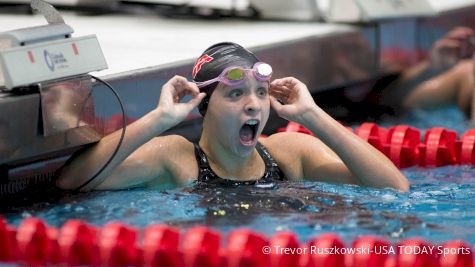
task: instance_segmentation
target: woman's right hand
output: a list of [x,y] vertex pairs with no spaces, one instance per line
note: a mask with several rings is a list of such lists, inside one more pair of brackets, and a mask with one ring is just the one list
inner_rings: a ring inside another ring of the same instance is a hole
[[[189,113],[202,101],[206,94],[204,93],[200,93],[198,87],[192,82],[187,81],[187,79],[181,76],[176,75],[163,85],[157,109],[160,113],[162,122],[166,124],[168,127],[172,127],[184,120]],[[179,102],[187,95],[191,95],[193,98],[187,102],[183,103]]]
[[433,68],[438,69],[446,69],[451,67],[461,59],[471,56],[473,53],[475,48],[475,44],[473,42],[475,35],[475,31],[468,27],[456,27],[448,32],[447,34],[435,42],[431,50],[430,57],[430,61]]

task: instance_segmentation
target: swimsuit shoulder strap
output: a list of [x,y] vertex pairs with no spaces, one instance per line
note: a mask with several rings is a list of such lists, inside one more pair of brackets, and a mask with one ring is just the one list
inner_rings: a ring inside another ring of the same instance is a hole
[[199,169],[198,180],[199,181],[207,181],[211,179],[214,179],[219,178],[212,170],[210,166],[207,158],[205,154],[197,143],[194,143],[195,152],[195,156],[197,160]]
[[195,152],[195,156],[197,160],[198,164],[200,168],[203,167],[209,167],[209,164],[207,158],[205,154],[197,143],[193,143],[194,145]]
[[265,146],[258,142],[256,146],[256,148],[259,154],[264,161],[266,170],[265,169],[265,174],[263,178],[269,178],[277,180],[286,180],[285,176],[283,172],[279,167],[277,163],[265,147]]

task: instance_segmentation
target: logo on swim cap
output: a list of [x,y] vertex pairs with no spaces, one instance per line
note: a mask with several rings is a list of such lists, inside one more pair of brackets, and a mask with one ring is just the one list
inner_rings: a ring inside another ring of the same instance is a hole
[[201,68],[203,64],[209,62],[213,60],[213,57],[208,56],[210,55],[204,54],[206,55],[201,56],[196,62],[192,72],[193,79],[195,78],[197,73],[198,73]]

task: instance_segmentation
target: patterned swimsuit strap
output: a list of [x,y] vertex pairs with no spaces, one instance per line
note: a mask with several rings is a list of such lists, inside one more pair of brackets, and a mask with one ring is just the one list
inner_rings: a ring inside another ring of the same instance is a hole
[[266,180],[266,179],[275,180],[286,180],[285,174],[282,171],[279,167],[277,163],[265,147],[259,141],[256,146],[256,148],[261,157],[264,161],[265,163],[265,171],[263,179]]
[[198,162],[199,170],[198,177],[197,181],[207,181],[211,179],[213,180],[218,178],[217,176],[212,170],[208,162],[207,158],[205,154],[200,147],[198,143],[194,143],[195,151],[195,155]]
[[194,143],[195,153],[196,158],[198,162],[198,164],[200,168],[204,168],[209,167],[209,164],[206,156],[203,151],[200,147],[198,143]]
[[277,166],[277,164],[266,148],[259,142],[257,142],[256,147],[257,150],[264,162],[266,167],[266,171],[270,170],[271,169],[276,166]]

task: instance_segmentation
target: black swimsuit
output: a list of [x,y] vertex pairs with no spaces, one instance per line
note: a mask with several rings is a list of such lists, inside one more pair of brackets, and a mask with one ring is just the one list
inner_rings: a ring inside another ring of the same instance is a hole
[[274,182],[279,181],[284,181],[288,180],[276,162],[270,154],[262,144],[258,142],[256,148],[259,154],[264,161],[265,165],[265,170],[264,174],[261,178],[257,180],[247,181],[236,181],[222,178],[217,175],[211,168],[208,162],[207,158],[205,154],[198,144],[194,144],[195,148],[195,155],[198,162],[199,168],[199,173],[197,181],[199,183],[211,184],[228,186],[249,185],[253,185],[265,187],[269,186],[269,187],[273,186]]

